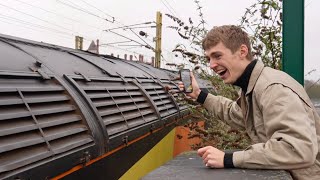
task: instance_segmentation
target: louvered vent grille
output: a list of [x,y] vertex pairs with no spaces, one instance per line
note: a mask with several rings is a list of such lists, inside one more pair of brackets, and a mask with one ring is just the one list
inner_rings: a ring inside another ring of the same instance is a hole
[[182,92],[180,92],[179,88],[177,86],[174,82],[167,80],[161,80],[164,86],[168,86],[172,88],[171,90],[175,93],[172,94],[177,103],[179,107],[180,111],[188,108],[187,103],[183,98]]
[[109,136],[112,136],[117,134],[131,129],[153,121],[158,119],[157,115],[146,98],[138,87],[131,82],[125,83],[121,81],[94,80],[87,82],[80,80],[76,81],[85,92],[93,104],[97,109],[99,114],[101,117],[106,129]]
[[0,173],[18,168],[52,156],[67,152],[73,149],[78,148],[93,142],[93,138],[91,137],[87,127],[83,122],[81,116],[75,113],[76,107],[70,102],[70,96],[66,94],[64,88],[53,79],[44,81],[40,77],[16,76],[0,76],[0,167]]
[[160,113],[161,118],[171,115],[178,112],[174,103],[169,96],[165,91],[165,89],[160,85],[152,80],[148,81],[144,80],[146,81],[141,82],[141,85],[147,92],[151,97],[158,109]]

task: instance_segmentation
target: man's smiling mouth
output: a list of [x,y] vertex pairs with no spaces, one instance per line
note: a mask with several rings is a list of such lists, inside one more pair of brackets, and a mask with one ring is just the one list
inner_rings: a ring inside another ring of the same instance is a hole
[[227,69],[225,70],[221,70],[216,72],[219,76],[223,76],[227,71]]

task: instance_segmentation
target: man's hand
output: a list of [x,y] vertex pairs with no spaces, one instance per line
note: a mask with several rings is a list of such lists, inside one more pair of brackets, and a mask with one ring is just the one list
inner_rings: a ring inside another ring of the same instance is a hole
[[216,168],[224,168],[224,157],[225,153],[222,151],[218,150],[218,149],[211,146],[208,146],[198,149],[198,155],[202,157],[204,163],[207,167]]
[[[192,86],[193,90],[192,93],[186,93],[186,95],[194,99],[197,99],[201,91],[195,78],[192,72],[190,72]],[[180,91],[184,91],[184,86],[183,82],[179,82],[178,84]]]

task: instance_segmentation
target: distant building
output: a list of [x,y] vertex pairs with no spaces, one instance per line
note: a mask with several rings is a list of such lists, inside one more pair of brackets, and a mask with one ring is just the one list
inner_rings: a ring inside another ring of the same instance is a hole
[[92,40],[91,44],[89,46],[87,51],[94,53],[99,54],[99,40],[97,40],[97,44]]

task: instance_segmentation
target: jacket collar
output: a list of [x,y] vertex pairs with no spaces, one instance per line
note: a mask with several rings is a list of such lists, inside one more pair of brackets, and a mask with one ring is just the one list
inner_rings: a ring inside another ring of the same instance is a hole
[[246,92],[247,90],[250,78],[251,75],[255,65],[256,65],[257,60],[254,60],[250,62],[245,69],[243,73],[237,80],[233,85],[239,86],[242,90],[242,91]]
[[254,68],[250,77],[249,83],[248,85],[247,92],[245,93],[246,95],[250,93],[253,89],[260,75],[261,74],[264,67],[264,64],[260,61],[258,60]]

